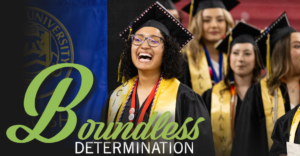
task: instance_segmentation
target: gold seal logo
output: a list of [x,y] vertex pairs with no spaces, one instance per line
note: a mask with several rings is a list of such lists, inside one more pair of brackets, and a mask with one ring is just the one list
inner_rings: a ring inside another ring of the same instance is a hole
[[[23,58],[24,56],[23,68],[25,89],[28,85],[36,75],[44,69],[52,65],[62,63],[74,63],[74,53],[72,41],[70,36],[67,30],[64,26],[59,20],[49,13],[41,9],[33,7],[26,7],[24,17],[25,15],[24,45]],[[47,86],[42,88],[39,92],[38,98],[46,97],[52,94],[58,82],[64,78],[68,77],[70,76],[72,68],[62,69],[51,74],[47,79]]]

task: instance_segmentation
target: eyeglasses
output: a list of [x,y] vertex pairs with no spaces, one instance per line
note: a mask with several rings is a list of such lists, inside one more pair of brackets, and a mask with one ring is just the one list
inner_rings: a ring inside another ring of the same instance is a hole
[[161,41],[165,41],[160,37],[156,36],[144,37],[143,35],[137,34],[132,34],[131,36],[132,42],[133,44],[138,46],[143,44],[143,43],[147,38],[148,45],[151,47],[157,47],[160,43]]

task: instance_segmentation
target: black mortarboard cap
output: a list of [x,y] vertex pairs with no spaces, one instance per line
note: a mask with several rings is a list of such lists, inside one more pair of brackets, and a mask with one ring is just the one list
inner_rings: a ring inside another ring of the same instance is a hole
[[[241,22],[239,22],[231,31],[222,41],[222,42],[218,44],[217,49],[220,51],[229,53],[229,51],[234,44],[239,43],[251,43],[252,45],[256,45],[255,41],[256,39],[260,34],[260,30],[248,24]],[[259,54],[260,63],[263,64],[262,59],[262,58]]]
[[[176,41],[182,49],[182,47],[183,47],[195,37],[177,20],[177,19],[169,13],[165,7],[158,2],[156,2],[153,4],[148,8],[138,17],[132,23],[132,30],[131,34],[133,34],[138,30],[143,27],[154,27],[158,29],[168,35],[176,39]],[[125,40],[129,38],[128,37],[130,32],[130,24],[124,31],[119,34],[120,37]]]
[[[240,2],[236,0],[194,0],[193,10],[192,15],[193,16],[198,12],[201,10],[203,10],[209,8],[221,8],[225,9],[229,11],[239,4]],[[190,13],[190,9],[191,3],[187,4],[182,10],[188,13]]]
[[[257,39],[256,42],[259,48],[261,55],[262,55],[263,63],[264,66],[267,66],[268,58],[269,60],[272,55],[272,51],[276,43],[283,37],[287,34],[291,33],[292,32],[296,32],[296,30],[290,26],[286,13],[285,12],[269,26]],[[270,37],[267,45],[267,43],[268,39],[268,34]],[[268,50],[269,49],[269,55],[268,57]],[[268,47],[268,46],[269,43],[269,48]]]

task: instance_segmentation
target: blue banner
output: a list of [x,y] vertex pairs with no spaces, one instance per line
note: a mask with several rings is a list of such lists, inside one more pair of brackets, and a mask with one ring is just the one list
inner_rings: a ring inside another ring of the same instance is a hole
[[[77,135],[80,128],[89,119],[99,122],[100,116],[107,97],[107,0],[43,0],[29,0],[24,11],[25,28],[24,35],[23,67],[24,83],[24,94],[29,84],[38,73],[50,66],[61,63],[73,63],[80,64],[90,69],[94,76],[94,84],[88,96],[78,105],[72,109],[76,114],[78,119],[77,126],[70,137],[62,141],[63,147],[68,146],[74,148],[74,142],[79,140]],[[38,92],[36,103],[36,107],[39,114],[37,117],[26,117],[24,120],[27,125],[32,128],[36,125],[58,83],[65,78],[74,78],[60,106],[67,106],[74,98],[77,94],[81,84],[81,77],[79,73],[76,69],[68,68],[64,68],[51,74],[43,83]],[[68,117],[66,112],[57,112],[52,119],[48,126],[41,135],[48,138],[55,136],[64,126]],[[88,140],[92,140],[94,136],[90,136]]]

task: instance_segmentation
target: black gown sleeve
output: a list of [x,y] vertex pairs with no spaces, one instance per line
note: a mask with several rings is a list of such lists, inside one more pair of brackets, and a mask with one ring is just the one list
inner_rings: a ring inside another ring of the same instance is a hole
[[106,100],[104,107],[103,107],[100,119],[100,122],[104,122],[106,124],[107,123],[108,115],[109,101],[111,96],[113,92],[113,91],[109,93],[109,95]]
[[[272,147],[271,147],[269,156],[278,156],[281,154],[287,154],[286,143],[287,142],[289,141],[290,129],[293,118],[299,106],[299,105],[293,109],[285,114],[285,115],[279,118],[276,122],[273,130],[272,137],[271,137],[273,141]],[[299,135],[299,131],[300,129],[298,124],[298,126],[296,134],[297,137]],[[296,137],[294,142],[299,144],[300,142]]]
[[191,81],[190,72],[189,68],[188,59],[186,53],[183,54],[184,59],[183,66],[183,70],[182,74],[183,73],[181,77],[177,79],[180,81],[180,82],[186,85],[191,88],[192,88]]
[[209,89],[203,93],[201,97],[203,98],[201,99],[203,99],[208,111],[209,115],[211,115],[211,101],[212,89],[213,88]]
[[251,86],[248,90],[245,96],[239,112],[239,116],[235,125],[235,134],[232,147],[232,151],[231,156],[251,156],[255,155],[262,156],[267,156],[269,152],[268,147],[268,143],[266,129],[266,124],[261,93],[260,83]]
[[204,121],[203,121],[198,124],[199,134],[198,138],[194,140],[177,140],[175,139],[176,142],[188,142],[190,146],[193,141],[194,149],[193,153],[188,153],[184,155],[191,155],[189,156],[196,155],[215,156],[214,146],[213,139],[211,123],[209,114],[203,100],[200,96],[187,86],[181,83],[178,90],[176,108],[176,116],[175,120],[178,124],[180,128],[182,124],[183,124],[187,117],[192,117],[193,121],[188,124],[187,123],[187,127],[188,131],[190,131],[194,125],[198,118],[202,117],[206,120]]

